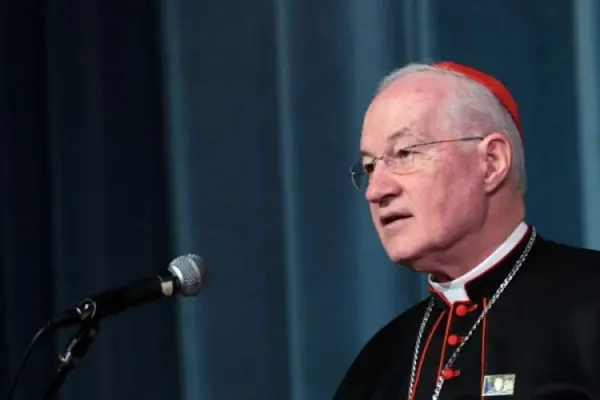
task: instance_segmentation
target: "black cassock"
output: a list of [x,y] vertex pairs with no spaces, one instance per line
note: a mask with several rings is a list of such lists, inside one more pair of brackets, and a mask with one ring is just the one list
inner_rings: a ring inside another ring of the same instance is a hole
[[467,335],[487,304],[514,267],[530,240],[533,231],[530,227],[522,240],[504,259],[464,286],[470,301],[449,304],[432,289],[430,298],[419,303],[383,327],[364,347],[353,362],[337,390],[333,400],[395,400],[408,398],[416,340],[429,302],[433,298],[433,307],[422,334],[413,382],[414,399],[432,399],[438,376],[445,376],[439,399],[594,399],[600,399],[600,252],[563,245],[544,239],[538,234],[525,261],[461,349],[452,367],[444,370],[445,364]]

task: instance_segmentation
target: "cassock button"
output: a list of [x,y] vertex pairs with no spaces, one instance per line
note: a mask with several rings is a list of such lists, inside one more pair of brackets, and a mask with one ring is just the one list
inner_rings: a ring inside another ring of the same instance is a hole
[[455,346],[460,342],[460,338],[456,335],[454,334],[452,334],[448,336],[447,343],[451,346]]
[[450,368],[444,368],[446,369],[442,370],[442,376],[444,379],[445,380],[449,380],[453,378],[458,376],[460,374],[458,370],[456,370],[456,371]]
[[464,317],[468,312],[468,307],[462,304],[458,306],[457,306],[455,311],[457,316],[462,317]]

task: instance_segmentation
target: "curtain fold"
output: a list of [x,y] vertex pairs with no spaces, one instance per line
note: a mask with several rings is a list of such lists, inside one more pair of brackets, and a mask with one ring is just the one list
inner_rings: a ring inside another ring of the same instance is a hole
[[[53,221],[50,198],[52,189],[49,183],[47,168],[50,156],[46,150],[49,140],[45,133],[47,118],[45,111],[46,84],[43,33],[43,15],[40,11],[32,13],[23,4],[13,4],[0,14],[0,33],[3,39],[0,44],[0,126],[3,132],[0,136],[2,189],[0,198],[2,235],[2,244],[0,251],[2,262],[2,292],[0,304],[0,341],[4,355],[0,364],[0,384],[4,394],[8,391],[9,379],[14,372],[29,342],[46,317],[53,313],[54,282],[54,271],[46,266],[54,253],[51,244],[48,240],[51,234]],[[32,376],[49,376],[53,372],[49,366],[56,358],[52,356],[53,342],[46,337],[38,346],[46,350],[35,354],[29,364],[28,373]],[[32,397],[36,394],[34,385],[21,384],[23,398]],[[10,36],[19,40],[7,40]]]
[[[165,165],[164,138],[159,7],[157,2],[131,2],[126,4],[102,1],[72,3],[14,2],[2,16],[1,74],[2,178],[2,283],[2,341],[8,356],[2,360],[2,389],[8,389],[8,378],[14,376],[18,363],[35,332],[54,315],[76,305],[87,296],[115,287],[165,268],[173,257]],[[179,397],[178,345],[176,331],[176,304],[166,302],[134,309],[102,322],[99,336],[85,358],[69,376],[62,389],[62,398],[84,399],[156,398]],[[23,375],[16,398],[40,398],[58,367],[58,352],[62,353],[74,329],[66,329],[42,338],[35,349]]]

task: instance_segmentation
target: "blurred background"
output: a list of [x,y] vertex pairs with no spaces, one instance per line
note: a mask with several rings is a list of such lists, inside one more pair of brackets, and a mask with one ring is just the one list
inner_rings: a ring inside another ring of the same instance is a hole
[[[1,193],[0,386],[3,397],[31,338],[43,323],[89,295],[153,274],[180,254],[198,253],[210,266],[210,282],[198,297],[150,304],[104,320],[96,343],[62,387],[61,399],[304,400],[330,399],[356,353],[381,326],[425,295],[424,278],[389,263],[372,227],[366,204],[347,178],[348,166],[357,159],[362,116],[379,78],[407,62],[453,60],[493,73],[511,89],[522,112],[528,176],[527,219],[548,239],[600,249],[599,4],[593,0],[393,0],[202,0],[60,1],[24,0],[4,3],[0,9],[0,132]],[[15,399],[39,398],[56,369],[58,356],[73,330],[43,337],[27,365]]]

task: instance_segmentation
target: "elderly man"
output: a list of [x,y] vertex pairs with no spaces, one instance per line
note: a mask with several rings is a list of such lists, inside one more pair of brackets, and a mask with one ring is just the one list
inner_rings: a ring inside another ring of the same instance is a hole
[[480,399],[490,395],[516,399],[547,398],[600,398],[600,289],[600,252],[562,245],[543,238],[525,220],[524,193],[526,185],[521,125],[517,106],[507,88],[495,78],[467,66],[446,62],[433,65],[410,65],[390,74],[382,83],[365,115],[361,141],[361,159],[350,173],[354,184],[365,193],[377,232],[391,260],[428,275],[430,296],[383,327],[363,348],[347,372],[335,394],[335,400],[434,399]]

